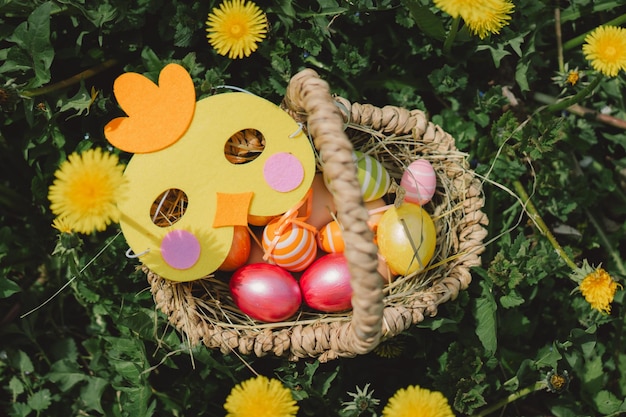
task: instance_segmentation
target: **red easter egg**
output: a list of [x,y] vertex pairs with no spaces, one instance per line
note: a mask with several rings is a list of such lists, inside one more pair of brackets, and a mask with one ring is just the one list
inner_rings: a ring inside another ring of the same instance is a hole
[[301,290],[295,278],[287,270],[275,265],[258,263],[246,265],[236,270],[231,277],[229,285],[233,300],[239,309],[253,319],[265,322],[277,322],[286,320],[295,314],[300,307],[302,300]]
[[[264,250],[269,252],[268,260],[290,271],[295,272],[303,271],[315,260],[317,253],[317,246],[315,232],[295,223],[289,223],[281,233],[278,231],[280,219],[274,219],[264,229],[262,242]],[[271,248],[272,243],[278,237],[277,243]]]
[[344,239],[343,241],[341,226],[335,219],[318,231],[317,240],[319,248],[328,253],[343,252],[345,248]]
[[247,227],[243,226],[234,226],[234,230],[233,239],[230,250],[226,258],[218,269],[221,271],[233,271],[245,264],[249,257],[251,250],[251,239]]
[[405,170],[401,179],[400,186],[406,190],[404,201],[422,205],[428,203],[434,195],[436,188],[437,178],[433,167],[429,161],[424,159],[419,159],[412,162]]
[[321,257],[305,270],[300,279],[300,286],[304,300],[309,307],[324,312],[339,312],[347,310],[351,308],[352,288],[349,281],[351,277],[346,259],[342,253],[331,253]]

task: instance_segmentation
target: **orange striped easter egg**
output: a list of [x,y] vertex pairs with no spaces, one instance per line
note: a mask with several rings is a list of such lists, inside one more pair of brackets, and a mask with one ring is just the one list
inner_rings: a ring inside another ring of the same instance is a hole
[[264,229],[262,242],[264,250],[269,261],[290,271],[295,272],[303,271],[315,260],[317,253],[317,246],[315,232],[311,230],[294,223],[290,223],[286,225],[281,234],[279,231],[280,219],[273,219]]
[[335,220],[333,220],[327,224],[318,232],[317,239],[319,247],[324,251],[329,253],[344,252],[345,247],[340,224]]

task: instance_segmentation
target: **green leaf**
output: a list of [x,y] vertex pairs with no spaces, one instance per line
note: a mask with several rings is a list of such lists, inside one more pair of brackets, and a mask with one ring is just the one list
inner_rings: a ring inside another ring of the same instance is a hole
[[47,409],[51,405],[52,401],[51,396],[51,392],[47,389],[43,389],[36,392],[31,395],[28,399],[27,404],[32,410],[37,411],[43,411]]
[[519,87],[522,92],[530,91],[529,82],[527,76],[530,65],[530,62],[524,62],[520,61],[517,65],[515,75],[515,79]]
[[51,367],[51,371],[47,374],[47,378],[52,382],[58,385],[60,390],[64,392],[68,391],[76,384],[84,380],[88,377],[85,373],[81,372],[75,362],[66,359],[54,363]]
[[593,355],[596,346],[597,338],[595,332],[596,328],[597,327],[593,326],[585,330],[581,329],[572,329],[570,335],[571,341],[575,344],[573,345],[579,346],[585,357],[589,357]]
[[0,298],[6,298],[12,295],[21,291],[21,289],[19,285],[13,281],[5,277],[0,277]]
[[60,107],[60,111],[63,112],[71,110],[75,110],[75,113],[69,116],[67,119],[78,116],[84,115],[88,115],[92,104],[93,104],[98,94],[98,93],[92,86],[91,92],[86,90],[84,83],[81,83],[81,86],[78,92],[72,97],[64,100],[60,100],[56,105]]
[[606,390],[602,390],[594,396],[594,402],[598,410],[601,414],[606,415],[617,413],[623,407],[626,400],[618,399],[614,394]]
[[11,404],[10,415],[13,417],[26,417],[33,411],[31,407],[30,408],[28,404],[20,402],[16,402],[16,403]]
[[11,356],[11,362],[15,368],[19,369],[19,371],[26,374],[34,372],[34,367],[30,358],[26,353],[21,350],[17,352],[17,356]]
[[408,0],[403,2],[406,7],[408,8],[410,13],[420,30],[429,36],[438,40],[445,40],[446,34],[441,18],[433,13],[428,6],[425,6],[414,0]]
[[477,51],[488,50],[491,54],[495,67],[499,68],[501,60],[506,56],[510,55],[511,53],[504,49],[504,44],[498,44],[496,48],[490,45],[479,45],[476,49]]
[[518,294],[514,292],[510,292],[512,293],[500,297],[500,303],[502,307],[506,309],[518,306],[524,303],[525,299]]
[[18,377],[14,376],[10,379],[8,386],[10,392],[11,392],[13,399],[14,402],[18,396],[23,393],[24,393],[25,389],[23,382],[18,378]]
[[103,414],[105,414],[101,404],[101,400],[105,389],[110,383],[105,379],[96,377],[90,377],[87,384],[81,389],[81,401],[84,403],[86,408],[90,410],[94,410]]
[[553,345],[546,346],[539,350],[535,364],[538,369],[545,368],[557,369],[558,361],[562,359],[562,356],[558,349],[557,350],[556,344],[551,344]]
[[120,405],[123,409],[125,415],[136,417],[149,417],[153,415],[156,404],[154,400],[150,402],[152,396],[152,392],[149,386],[142,386],[133,388],[121,387],[118,389],[123,393],[120,401]]
[[28,83],[28,88],[38,87],[50,81],[50,69],[54,56],[54,50],[50,41],[50,22],[52,7],[52,2],[46,2],[41,5],[32,12],[26,22],[21,23],[7,40],[14,43],[26,53],[30,64],[35,73],[35,78]]
[[491,290],[490,282],[484,279],[480,281],[481,293],[480,297],[475,302],[475,308],[474,313],[477,324],[475,332],[482,344],[487,354],[490,356],[494,354],[497,348],[496,310],[497,306]]

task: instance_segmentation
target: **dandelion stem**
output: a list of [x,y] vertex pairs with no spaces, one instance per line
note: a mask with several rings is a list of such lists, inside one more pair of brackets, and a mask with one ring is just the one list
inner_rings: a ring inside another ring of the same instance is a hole
[[475,416],[477,417],[482,417],[486,416],[515,401],[533,392],[537,391],[546,387],[546,383],[542,381],[539,381],[528,387],[519,390],[511,394],[505,398],[494,404],[484,409]]
[[451,49],[457,34],[460,23],[460,16],[453,19],[450,29],[446,38],[444,42],[443,48],[443,52],[446,56],[450,51]]
[[557,47],[557,55],[559,71],[564,73],[564,68],[563,45],[562,40],[561,19],[560,8],[556,7],[554,10],[555,20],[555,31]]
[[56,83],[33,89],[22,91],[21,96],[31,98],[55,92],[71,86],[100,73],[118,64],[119,60],[112,58],[100,64],[79,73],[71,77]]
[[526,212],[543,235],[545,235],[548,240],[565,263],[574,270],[578,270],[578,267],[572,259],[567,254],[558,242],[545,223],[530,198],[523,185],[519,180],[516,180],[512,183],[518,195],[524,203]]
[[602,80],[604,78],[602,74],[598,74],[587,86],[574,95],[568,98],[558,101],[557,102],[547,106],[545,109],[550,112],[555,112],[563,110],[579,102],[589,95],[599,84]]

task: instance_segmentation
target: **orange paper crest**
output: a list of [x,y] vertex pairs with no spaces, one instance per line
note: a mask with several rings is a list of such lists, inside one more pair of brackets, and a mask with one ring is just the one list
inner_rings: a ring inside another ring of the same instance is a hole
[[159,151],[171,145],[181,138],[189,126],[193,118],[196,102],[193,82],[189,74],[182,66],[175,64],[167,64],[160,73],[158,86],[141,74],[133,73],[124,73],[116,79],[114,85],[114,94],[119,104],[128,116],[116,118],[109,122],[104,129],[105,136],[112,145],[124,151],[134,153],[147,153]]

